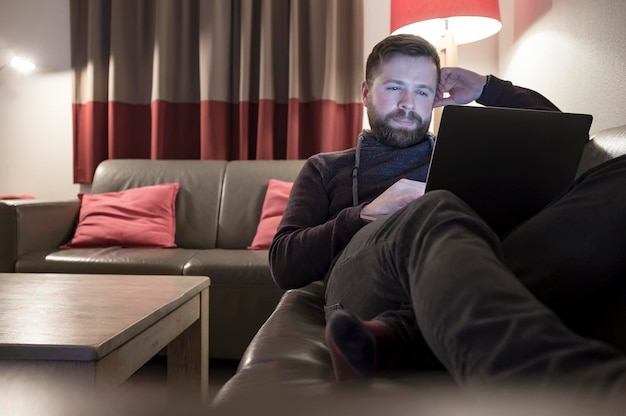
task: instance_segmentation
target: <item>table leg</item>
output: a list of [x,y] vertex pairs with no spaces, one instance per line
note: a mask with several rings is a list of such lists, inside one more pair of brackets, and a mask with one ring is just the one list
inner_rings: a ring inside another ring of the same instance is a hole
[[209,366],[208,352],[209,332],[208,308],[209,295],[207,287],[200,294],[200,319],[194,323],[169,344],[167,348],[168,393],[174,397],[188,397],[199,396],[202,401],[208,397]]

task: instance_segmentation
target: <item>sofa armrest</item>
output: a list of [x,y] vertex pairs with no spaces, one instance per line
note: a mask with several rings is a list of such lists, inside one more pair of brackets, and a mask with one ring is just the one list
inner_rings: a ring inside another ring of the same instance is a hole
[[[273,313],[256,334],[243,356],[235,375],[226,382],[213,398],[212,406],[230,414],[251,414],[262,405],[269,414],[329,414],[342,413],[330,405],[327,411],[320,411],[319,405],[334,400],[352,400],[344,394],[352,391],[364,397],[379,397],[383,394],[393,394],[407,392],[414,394],[417,385],[448,387],[455,386],[444,372],[417,371],[413,369],[402,369],[369,377],[337,383],[334,378],[332,364],[325,340],[324,285],[319,281],[302,288],[289,290],[285,293]],[[303,398],[308,398],[311,408],[301,405]],[[282,413],[269,410],[274,406],[278,406]],[[285,409],[292,405],[297,406],[291,411]]]
[[598,132],[592,136],[584,151],[579,164],[577,175],[579,175],[591,168],[604,162],[619,156],[626,154],[626,125],[624,125],[603,130]]
[[324,337],[325,324],[324,309],[324,288],[321,282],[317,282],[300,289],[293,289],[285,292],[275,310],[253,338],[241,360],[236,374],[220,389],[214,400],[215,405],[227,405],[258,394],[261,386],[296,387],[314,392],[327,391],[334,383],[332,365]]
[[13,272],[16,255],[16,228],[15,213],[11,202],[0,201],[0,272]]
[[31,252],[57,248],[70,239],[73,234],[80,207],[80,200],[52,201],[26,200],[22,201],[7,201],[0,204],[0,227],[3,231],[0,241],[0,267],[3,272],[13,272],[16,260],[22,255]]
[[274,312],[258,332],[243,356],[240,363],[240,370],[263,362],[287,360],[307,362],[320,369],[318,375],[323,379],[332,380],[332,370],[330,358],[324,339],[325,323],[324,308],[324,287],[322,282],[316,282],[302,288],[287,291],[282,297]]

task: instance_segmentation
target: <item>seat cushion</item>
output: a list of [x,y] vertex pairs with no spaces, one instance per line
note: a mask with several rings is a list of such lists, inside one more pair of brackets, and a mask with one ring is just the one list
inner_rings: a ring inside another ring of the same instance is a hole
[[268,250],[229,249],[214,249],[210,250],[196,250],[185,266],[184,275],[202,275],[211,276],[212,286],[219,286],[223,285],[256,288],[262,287],[277,288],[271,276],[269,268]]
[[194,250],[175,248],[171,249],[151,248],[131,248],[110,247],[106,248],[75,248],[60,250],[51,250],[29,253],[20,257],[16,263],[16,272],[62,273],[109,274],[147,274],[170,275],[182,275],[185,265],[195,252]]

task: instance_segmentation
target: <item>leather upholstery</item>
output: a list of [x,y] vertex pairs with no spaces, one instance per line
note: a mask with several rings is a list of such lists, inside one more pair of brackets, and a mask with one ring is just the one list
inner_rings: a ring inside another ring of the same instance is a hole
[[324,296],[324,288],[320,281],[299,289],[295,289],[285,292],[276,309],[263,325],[241,359],[237,374],[222,387],[215,399],[214,404],[226,406],[239,401],[244,397],[254,396],[263,383],[276,383],[281,387],[276,390],[282,391],[282,387],[296,384],[303,388],[307,386],[316,391],[325,391],[331,388],[333,379],[331,362],[324,340],[325,319],[323,314]]
[[91,192],[96,193],[110,192],[163,183],[177,182],[180,186],[176,201],[176,244],[180,247],[188,248],[207,249],[216,248],[217,222],[222,189],[222,184],[227,162],[223,161],[173,160],[128,160],[120,159],[103,161],[96,169]]
[[[324,337],[325,322],[323,309],[324,303],[323,287],[321,283],[315,283],[306,287],[287,291],[283,296],[273,313],[257,333],[244,354],[237,372],[222,388],[215,397],[214,406],[228,408],[237,403],[245,403],[246,398],[254,397],[260,385],[278,386],[274,391],[280,391],[284,385],[297,390],[296,395],[315,393],[324,393],[326,398],[332,382],[332,367]],[[626,153],[626,125],[602,131],[594,135],[585,149],[579,168],[580,173],[609,159]],[[386,374],[382,386],[383,392],[415,381],[414,375],[408,378],[406,374]],[[374,380],[363,381],[358,388],[379,389],[381,378]]]
[[246,249],[255,235],[267,186],[267,179],[294,180],[303,164],[304,160],[253,161],[143,160],[121,159],[103,161],[96,170],[92,187],[92,193],[109,192],[162,183],[177,182],[180,186],[176,201],[176,249],[146,249],[111,247],[103,248],[81,248],[60,250],[59,246],[69,240],[73,234],[80,207],[79,201],[3,201],[0,205],[0,222],[3,232],[0,242],[0,270],[4,272],[152,274],[185,275],[205,275],[211,278],[209,315],[210,325],[210,358],[239,359],[255,333],[271,313],[284,292],[275,285],[270,275],[267,250],[253,251]]
[[[13,244],[13,240],[6,238],[0,238],[0,272],[9,272],[13,270],[13,263],[15,259],[17,247]],[[16,235],[15,209],[11,209],[11,202],[0,203],[0,229],[3,235]]]
[[618,156],[626,154],[626,126],[620,126],[600,131],[593,135],[586,147],[580,161],[578,171],[579,174],[594,166]]
[[217,247],[228,249],[244,248],[251,243],[256,231],[262,206],[267,188],[267,180],[270,178],[288,181],[293,180],[304,163],[300,160],[279,162],[273,161],[256,161],[252,164],[247,161],[233,161],[228,163],[223,182],[223,195],[220,208],[217,237]]

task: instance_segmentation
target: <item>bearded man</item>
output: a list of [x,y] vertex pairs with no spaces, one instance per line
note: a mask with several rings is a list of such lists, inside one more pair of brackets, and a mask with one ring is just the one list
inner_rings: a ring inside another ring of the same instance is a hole
[[[614,238],[604,238],[626,223],[624,193],[613,192],[626,178],[626,159],[621,156],[582,176],[566,195],[502,240],[468,207],[450,191],[423,192],[435,139],[428,131],[433,108],[449,104],[466,104],[473,101],[490,106],[559,111],[550,101],[538,93],[492,76],[485,76],[460,68],[441,68],[437,50],[424,39],[410,35],[392,35],[377,43],[368,58],[361,92],[371,128],[360,133],[355,149],[318,154],[308,158],[295,182],[282,220],[270,248],[270,268],[276,284],[283,289],[299,288],[321,279],[325,285],[326,338],[337,380],[365,376],[385,368],[416,366],[423,368],[444,366],[456,381],[493,381],[530,376],[546,382],[564,375],[594,379],[600,385],[609,385],[619,373],[621,382],[626,381],[626,361],[622,354],[597,341],[586,339],[565,326],[550,309],[582,295],[558,279],[586,280],[588,270],[600,256],[610,279],[622,278],[626,263]],[[596,238],[595,244],[576,245],[570,231]],[[594,221],[598,205],[613,221]],[[550,247],[547,254],[533,250],[534,246]],[[545,290],[560,287],[550,295]],[[598,248],[587,255],[589,246]],[[605,359],[617,365],[603,365]],[[591,291],[593,279],[585,287]]]

